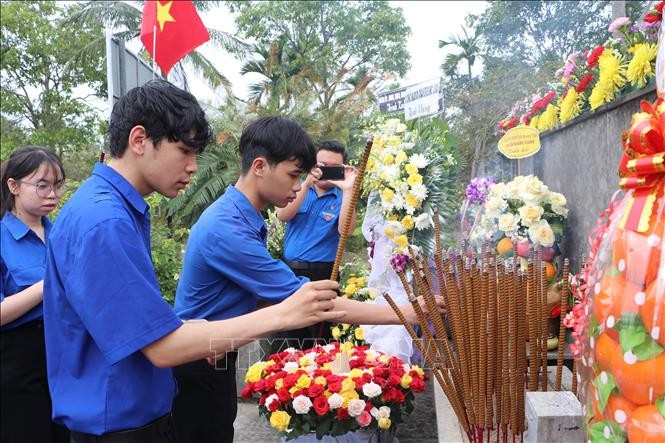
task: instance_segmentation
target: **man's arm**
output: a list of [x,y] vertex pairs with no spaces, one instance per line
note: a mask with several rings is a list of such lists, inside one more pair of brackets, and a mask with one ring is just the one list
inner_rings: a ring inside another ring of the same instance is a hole
[[[352,191],[357,173],[356,169],[351,166],[345,166],[345,177],[343,181],[332,181],[342,192],[342,201],[340,209],[340,214],[338,218],[338,231],[341,236],[343,233],[343,217],[348,213],[350,205]],[[349,230],[349,236],[355,228],[356,220],[356,209],[354,206],[351,218],[351,222]]]
[[321,170],[317,167],[311,170],[302,184],[301,190],[296,195],[296,199],[283,208],[278,208],[276,212],[277,217],[282,221],[287,222],[293,219],[302,205],[305,199],[309,189],[321,175]]
[[329,280],[307,283],[292,295],[280,303],[242,316],[225,320],[208,322],[204,321],[187,322],[169,334],[143,348],[142,352],[156,367],[170,367],[206,358],[217,359],[224,354],[256,339],[281,330],[293,330],[323,321],[338,321],[345,313],[337,310],[331,311],[335,304],[337,283]]

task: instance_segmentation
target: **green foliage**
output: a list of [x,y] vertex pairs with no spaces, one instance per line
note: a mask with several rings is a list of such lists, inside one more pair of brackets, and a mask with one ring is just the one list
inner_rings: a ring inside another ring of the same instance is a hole
[[146,198],[151,210],[151,251],[156,274],[164,299],[171,304],[173,304],[180,274],[182,267],[183,256],[190,229],[174,226],[165,215],[165,204],[167,199],[160,194],[154,193]]
[[[236,24],[244,38],[255,40],[264,51],[282,41],[280,60],[288,61],[288,69],[296,72],[306,80],[308,87],[315,92],[319,109],[329,109],[340,96],[355,90],[351,82],[361,67],[372,73],[369,81],[384,75],[394,73],[403,76],[409,70],[409,57],[405,43],[410,31],[404,20],[401,9],[390,7],[387,2],[281,1],[250,2],[234,1],[229,3],[230,10],[238,13]],[[265,71],[267,79],[275,71]],[[273,59],[262,54],[264,62]]]
[[283,250],[286,227],[286,223],[277,218],[275,209],[268,210],[268,229],[267,248],[271,256],[277,259],[281,259],[283,255]]
[[102,52],[94,63],[76,64],[68,63],[74,54],[101,35],[101,30],[85,26],[64,28],[61,24],[62,16],[79,7],[75,5],[64,5],[50,1],[37,2],[0,2],[1,24],[1,67],[2,83],[0,88],[1,130],[0,145],[3,159],[19,146],[30,143],[52,148],[65,160],[100,143],[100,119],[84,98],[77,97],[74,89],[84,84],[99,92],[105,76]]

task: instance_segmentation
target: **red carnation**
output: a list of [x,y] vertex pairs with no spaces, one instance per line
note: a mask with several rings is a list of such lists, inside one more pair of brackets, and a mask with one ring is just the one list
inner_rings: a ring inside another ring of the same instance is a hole
[[591,73],[587,73],[582,79],[579,83],[576,88],[575,87],[576,92],[581,93],[586,89],[589,84],[593,79],[593,74]]
[[342,407],[337,409],[337,419],[338,421],[342,421],[346,420],[349,416],[348,411],[347,409]]
[[599,45],[592,51],[587,60],[587,66],[591,68],[595,67],[598,63],[598,59],[605,49],[603,45]]
[[321,385],[317,383],[311,383],[307,391],[307,393],[308,397],[312,398],[320,396],[323,392],[325,388]]
[[421,377],[417,376],[414,376],[411,382],[410,387],[413,392],[423,392],[425,388],[425,384]]
[[318,396],[320,397],[315,398],[313,402],[313,407],[318,415],[321,416],[325,415],[329,410],[329,407],[327,399],[323,396]]

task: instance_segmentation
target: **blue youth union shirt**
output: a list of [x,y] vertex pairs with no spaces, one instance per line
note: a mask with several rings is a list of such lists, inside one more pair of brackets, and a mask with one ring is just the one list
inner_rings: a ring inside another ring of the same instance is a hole
[[133,186],[114,170],[102,164],[96,164],[92,175],[74,194],[59,215],[48,241],[44,297],[44,315],[49,386],[52,399],[54,421],[64,424],[71,430],[98,435],[142,426],[170,412],[176,388],[172,370],[156,368],[141,352],[142,348],[180,327],[182,323],[162,298],[150,255],[150,218],[148,206]]
[[231,184],[224,194],[205,210],[191,230],[184,256],[183,267],[176,294],[174,309],[182,319],[198,319],[217,320],[226,319],[246,314],[256,309],[257,297],[274,303],[282,301],[302,286],[308,279],[304,277],[296,277],[284,263],[271,257],[266,248],[267,229],[261,215],[241,192]]
[[[38,236],[26,225],[12,213],[7,211],[0,222],[0,303],[7,297],[18,293],[44,279],[46,246]],[[42,319],[42,304],[40,303],[15,320],[1,327],[2,331],[14,328],[34,320]],[[52,224],[46,217],[41,217],[45,240],[49,237]]]
[[338,222],[342,200],[342,192],[336,186],[319,197],[314,187],[310,187],[303,203],[294,217],[287,224],[284,246],[284,257],[289,260],[308,262],[334,262],[340,236],[338,226]]

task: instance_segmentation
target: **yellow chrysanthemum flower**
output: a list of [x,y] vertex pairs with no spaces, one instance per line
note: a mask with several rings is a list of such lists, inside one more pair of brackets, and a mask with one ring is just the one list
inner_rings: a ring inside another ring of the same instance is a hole
[[383,163],[389,165],[393,164],[395,160],[393,155],[389,153],[384,156],[382,160]]
[[540,116],[538,123],[538,130],[542,132],[546,131],[553,128],[557,125],[558,121],[558,111],[557,107],[549,103],[546,109]]
[[559,117],[562,124],[576,117],[581,113],[582,105],[582,97],[577,92],[574,88],[569,88],[565,95],[561,101]]
[[541,115],[536,115],[531,119],[529,125],[527,126],[538,129],[538,124],[540,116]]
[[364,340],[364,332],[362,328],[361,327],[357,327],[354,331],[354,335],[357,341],[358,340]]
[[394,192],[392,189],[388,188],[384,188],[381,192],[381,195],[384,200],[388,202],[391,202],[394,196]]
[[388,216],[388,220],[391,221],[397,221],[399,217],[397,214],[391,214]]
[[407,160],[408,158],[408,157],[404,151],[399,151],[395,157],[394,161],[396,162],[394,163],[400,164]]
[[407,179],[407,183],[411,186],[415,186],[421,184],[422,184],[422,177],[421,175],[416,173],[416,174],[409,175]]
[[626,66],[621,56],[615,54],[613,50],[609,49],[605,49],[599,58],[598,64],[599,66],[599,79],[592,91],[589,97],[589,103],[592,110],[594,110],[603,104],[612,101],[618,91],[622,88],[626,81],[625,74],[626,70]]
[[396,245],[401,249],[406,248],[408,245],[408,238],[405,236],[407,235],[399,235],[395,240]]
[[401,222],[403,227],[407,230],[409,230],[413,229],[415,224],[412,216],[408,215],[406,215],[402,220]]
[[412,207],[417,209],[421,206],[421,202],[416,196],[411,193],[407,193],[405,200],[406,204]]
[[334,339],[338,341],[341,336],[341,332],[339,328],[340,327],[335,326],[331,328],[331,334]]
[[632,49],[634,49],[634,53],[633,57],[629,63],[626,73],[626,77],[632,84],[640,87],[644,87],[649,79],[655,75],[654,64],[653,62],[657,55],[658,49],[657,45],[646,43],[636,44]]
[[350,295],[355,293],[359,290],[358,289],[356,285],[352,283],[353,284],[349,284],[345,287],[344,292],[346,295]]
[[355,281],[355,285],[360,288],[360,287],[364,287],[366,283],[365,280],[365,278],[361,277],[357,277]]
[[415,164],[411,163],[409,163],[405,165],[405,169],[408,175],[413,175],[418,173],[418,168]]

